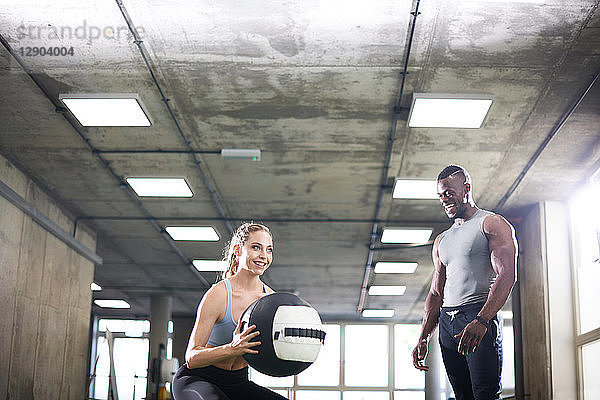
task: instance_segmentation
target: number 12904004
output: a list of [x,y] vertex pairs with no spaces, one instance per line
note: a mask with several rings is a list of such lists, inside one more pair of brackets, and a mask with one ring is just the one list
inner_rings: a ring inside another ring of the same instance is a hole
[[33,56],[74,56],[74,51],[73,47],[19,47],[19,54],[26,57]]

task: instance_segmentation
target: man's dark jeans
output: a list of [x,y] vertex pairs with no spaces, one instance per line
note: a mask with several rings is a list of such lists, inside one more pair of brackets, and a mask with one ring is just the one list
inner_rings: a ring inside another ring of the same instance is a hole
[[502,349],[502,323],[498,316],[489,321],[489,328],[476,351],[465,356],[457,352],[460,339],[454,337],[469,323],[474,320],[476,316],[483,306],[483,302],[455,307],[442,307],[439,322],[439,338],[442,356],[447,374],[454,391],[457,400],[494,400],[500,398],[501,389]]

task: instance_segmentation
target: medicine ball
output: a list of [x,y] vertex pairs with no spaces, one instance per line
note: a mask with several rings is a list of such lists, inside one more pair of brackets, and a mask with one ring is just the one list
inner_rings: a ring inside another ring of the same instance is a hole
[[241,331],[253,324],[260,333],[253,341],[261,341],[260,345],[252,347],[259,354],[244,354],[244,359],[255,369],[264,374],[279,377],[298,374],[310,366],[316,359],[321,347],[324,343],[325,336],[319,314],[312,306],[294,294],[288,293],[272,293],[261,298],[250,305],[241,316]]

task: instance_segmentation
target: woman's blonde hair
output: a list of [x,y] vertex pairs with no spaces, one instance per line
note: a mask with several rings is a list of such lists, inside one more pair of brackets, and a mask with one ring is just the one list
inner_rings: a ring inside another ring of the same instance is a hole
[[232,237],[224,252],[224,261],[227,261],[228,266],[226,271],[223,272],[222,279],[226,279],[231,277],[237,273],[239,265],[239,259],[234,249],[237,244],[241,248],[247,240],[251,232],[263,231],[268,233],[272,237],[270,230],[265,225],[249,222],[251,223],[245,223],[239,226]]

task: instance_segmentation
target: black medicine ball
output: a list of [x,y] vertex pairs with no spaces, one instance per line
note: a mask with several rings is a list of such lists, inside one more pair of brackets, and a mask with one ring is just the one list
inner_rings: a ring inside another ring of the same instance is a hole
[[260,345],[252,347],[259,354],[244,354],[244,358],[253,368],[262,373],[272,376],[280,377],[298,374],[310,366],[316,359],[321,347],[324,343],[325,335],[318,312],[306,302],[295,295],[290,293],[272,293],[261,298],[250,305],[241,316],[241,331],[253,324],[260,333],[253,341],[261,341]]

